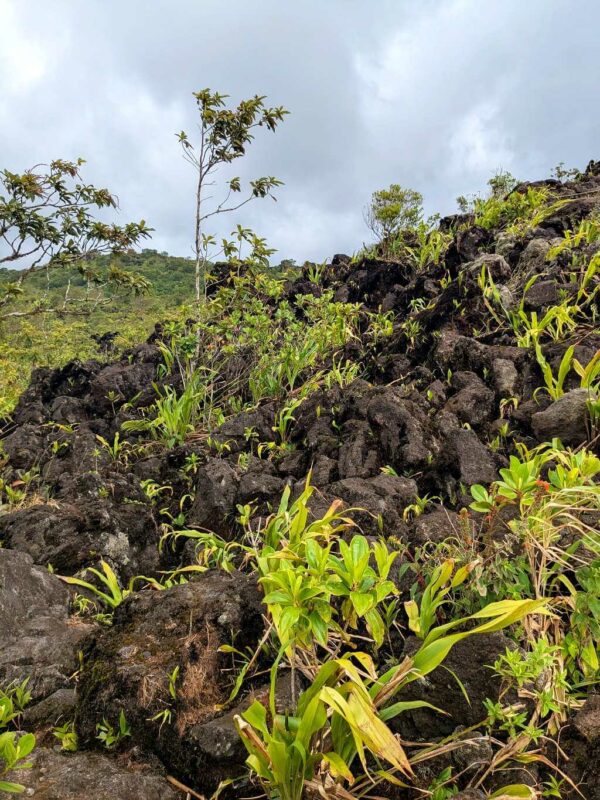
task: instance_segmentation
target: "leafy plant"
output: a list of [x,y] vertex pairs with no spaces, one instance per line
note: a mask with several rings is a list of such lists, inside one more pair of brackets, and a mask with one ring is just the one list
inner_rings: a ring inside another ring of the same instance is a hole
[[405,611],[408,617],[409,627],[419,638],[425,639],[436,621],[439,609],[451,599],[447,596],[465,581],[475,566],[476,562],[469,563],[455,570],[455,560],[449,559],[434,569],[419,602],[413,599],[404,603]]
[[95,595],[108,607],[113,610],[119,606],[123,601],[133,590],[133,585],[135,578],[130,581],[129,587],[122,589],[119,583],[118,577],[110,565],[102,559],[100,562],[101,571],[92,567],[87,568],[86,572],[92,573],[105,588],[105,592],[97,586],[80,578],[69,576],[57,576],[66,583],[84,588]]
[[127,721],[123,710],[121,709],[118,720],[118,726],[115,728],[104,718],[101,723],[97,724],[96,729],[97,733],[96,737],[103,745],[107,749],[114,749],[122,742],[124,738],[131,736],[131,731]]
[[[0,230],[7,246],[0,258],[0,264],[22,264],[15,282],[2,284],[0,294],[0,319],[57,313],[67,314],[77,308],[67,292],[59,309],[48,303],[31,303],[24,310],[7,310],[10,304],[23,293],[25,283],[38,273],[46,273],[77,267],[86,278],[90,287],[95,284],[100,290],[109,283],[142,292],[149,287],[142,277],[119,269],[115,264],[102,273],[90,262],[90,258],[99,254],[124,252],[151,234],[144,221],[119,226],[97,221],[93,212],[117,206],[116,198],[107,190],[82,183],[80,174],[83,158],[73,162],[58,159],[47,165],[39,165],[20,174],[5,169],[0,172],[0,185],[4,193],[0,197]],[[95,304],[107,301],[101,291],[92,299]]]
[[364,214],[366,224],[380,242],[390,238],[403,229],[416,227],[420,221],[423,213],[422,204],[423,199],[420,193],[412,189],[406,189],[397,184],[391,184],[388,189],[379,190],[373,193],[370,204]]
[[[288,112],[282,107],[267,108],[264,103],[265,96],[257,96],[240,102],[236,108],[227,108],[225,102],[228,96],[206,89],[194,93],[199,113],[200,140],[198,146],[194,146],[184,131],[177,135],[185,159],[193,168],[197,176],[194,241],[195,269],[195,296],[198,303],[205,294],[207,286],[206,278],[209,255],[213,260],[221,253],[231,256],[235,249],[233,243],[225,241],[220,249],[211,254],[211,249],[215,244],[215,238],[204,231],[205,222],[213,216],[238,210],[253,199],[271,196],[273,191],[282,182],[271,176],[262,177],[250,182],[248,195],[243,199],[229,204],[230,197],[242,191],[240,177],[231,178],[227,183],[223,199],[209,210],[205,210],[207,200],[206,189],[214,185],[214,176],[217,170],[243,156],[254,137],[254,130],[262,126],[273,132]],[[254,252],[250,256],[264,258],[264,243],[250,232],[241,231],[238,225],[238,235],[252,243]]]
[[35,747],[36,739],[32,733],[21,734],[11,731],[0,732],[0,791],[10,794],[19,794],[25,791],[25,786],[5,779],[13,769],[28,769],[33,765],[26,760]]
[[75,728],[74,722],[70,721],[65,723],[61,726],[54,727],[52,731],[53,736],[58,740],[61,750],[67,752],[76,752],[78,748],[78,737]]

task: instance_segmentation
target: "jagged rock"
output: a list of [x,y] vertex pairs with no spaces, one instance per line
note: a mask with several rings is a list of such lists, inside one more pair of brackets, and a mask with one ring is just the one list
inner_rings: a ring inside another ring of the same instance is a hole
[[[241,751],[235,749],[235,762],[229,748],[224,746],[224,763],[216,760],[217,746],[212,737],[220,725],[214,721],[225,713],[218,706],[226,702],[233,682],[229,671],[230,657],[217,651],[221,644],[233,644],[240,650],[256,647],[263,629],[261,596],[254,577],[209,571],[190,583],[159,592],[146,591],[133,594],[117,609],[112,628],[100,633],[87,653],[78,687],[77,724],[83,743],[94,743],[97,725],[105,717],[115,724],[122,709],[131,728],[131,742],[157,754],[169,769],[192,777],[201,788],[215,788],[219,780],[242,764]],[[169,677],[177,667],[176,700],[169,691]],[[213,742],[209,751],[200,746],[206,737]],[[171,710],[171,718],[165,721],[159,715],[166,710]],[[212,735],[207,735],[204,726],[210,723]]]
[[546,238],[536,237],[529,242],[521,254],[518,263],[519,270],[527,277],[537,272],[541,272],[548,265],[546,259],[547,253],[551,246],[551,242]]
[[205,464],[200,467],[197,474],[195,499],[187,517],[189,524],[208,529],[225,536],[231,536],[232,518],[236,509],[236,499],[239,483],[239,477],[235,470],[227,461],[216,458],[208,458]]
[[525,306],[527,310],[538,310],[555,304],[558,299],[558,287],[554,281],[538,281],[530,287],[525,296]]
[[454,414],[463,423],[467,423],[473,426],[477,426],[490,419],[494,411],[495,398],[494,392],[483,385],[473,385],[462,389],[447,402],[445,408]]
[[492,361],[492,368],[494,383],[496,390],[501,397],[512,397],[516,394],[518,378],[518,372],[513,362],[509,360],[499,358]]
[[52,421],[64,425],[69,425],[86,420],[88,416],[82,400],[80,398],[60,396],[54,399],[49,409],[49,415]]
[[477,257],[471,262],[465,265],[465,269],[477,276],[479,275],[484,265],[492,278],[496,283],[510,277],[511,273],[511,268],[503,256],[498,254],[486,254]]
[[275,418],[274,409],[270,406],[264,406],[251,412],[243,412],[228,420],[219,428],[214,437],[216,441],[229,444],[230,452],[235,452],[243,447],[249,432],[253,432],[259,441],[268,441],[273,438],[273,427]]
[[78,653],[85,639],[94,630],[94,626],[69,617],[69,593],[59,578],[42,568],[33,565],[32,559],[26,554],[0,548],[0,630],[2,634],[2,646],[0,650],[0,685],[29,679],[28,687],[34,704],[60,690],[72,687],[72,676],[78,666]]
[[450,431],[447,441],[450,448],[445,458],[453,465],[457,459],[458,473],[461,481],[467,486],[477,483],[488,484],[495,480],[497,476],[497,467],[490,452],[481,442],[473,431],[464,429],[458,429]]
[[125,360],[106,366],[95,375],[90,382],[86,396],[86,406],[95,414],[106,412],[137,396],[137,402],[139,406],[147,406],[153,401],[155,394],[152,384],[156,377],[156,367],[163,360],[158,346],[146,344],[135,348],[131,355],[131,362]]
[[[509,648],[514,648],[514,644],[504,633],[497,633],[469,636],[456,644],[444,661],[445,669],[437,669],[424,678],[409,683],[403,691],[402,700],[425,700],[446,713],[440,714],[426,707],[404,712],[390,722],[391,727],[405,738],[420,741],[429,741],[449,735],[458,725],[467,727],[477,724],[485,717],[484,700],[489,697],[494,702],[498,697],[501,683],[489,668]],[[407,638],[403,655],[412,657],[423,643],[414,636]]]
[[236,497],[236,504],[244,504],[259,501],[263,501],[279,497],[285,486],[285,482],[282,478],[272,475],[259,472],[249,472],[243,474],[240,479],[238,490]]
[[38,800],[178,800],[183,796],[171,786],[163,774],[138,764],[129,766],[105,755],[87,752],[63,753],[43,748],[36,748],[28,760],[32,762],[32,769],[18,770],[11,773],[11,780],[17,781],[26,787],[24,797],[30,796]]
[[319,455],[315,460],[313,465],[312,480],[313,485],[321,489],[328,484],[332,483],[339,479],[338,465],[337,461],[325,455]]
[[439,508],[424,514],[416,519],[414,523],[414,538],[417,544],[425,544],[429,542],[439,543],[450,537],[459,537],[463,528],[459,515],[444,508]]
[[459,264],[473,261],[486,246],[488,245],[492,238],[491,232],[477,225],[473,225],[467,228],[458,230],[456,234],[456,239],[449,249],[447,256],[447,260]]
[[59,689],[33,705],[26,707],[22,717],[22,725],[25,730],[38,730],[45,726],[57,726],[73,720],[76,706],[76,692],[74,684],[72,688],[65,688]]
[[413,402],[402,398],[393,387],[388,387],[382,392],[377,392],[370,401],[367,408],[367,418],[377,433],[384,462],[400,469],[421,467],[426,465],[438,448],[438,444],[432,432],[432,428],[423,409]]
[[364,478],[372,476],[379,472],[380,461],[371,427],[367,422],[352,420],[343,425],[342,432],[342,444],[339,450],[338,468],[340,479],[356,477]]
[[148,507],[142,504],[119,502],[95,497],[80,505],[55,503],[36,505],[0,516],[0,535],[8,547],[28,553],[36,563],[44,566],[51,565],[58,573],[72,574],[96,562],[99,556],[109,560],[120,574],[126,578],[156,569],[158,565],[158,529]]
[[560,438],[563,444],[576,446],[586,441],[588,433],[587,426],[589,420],[588,401],[596,397],[586,389],[576,389],[566,393],[544,410],[534,414],[531,418],[531,423],[534,432],[539,441],[550,440],[555,437]]
[[377,515],[381,515],[384,525],[389,532],[397,532],[405,529],[402,519],[403,508],[413,501],[419,490],[415,480],[387,474],[381,474],[376,477],[368,479],[350,478],[336,482],[327,487],[327,494],[343,500],[349,506],[358,510],[353,516],[366,532],[378,533]]
[[46,435],[46,431],[27,421],[2,439],[4,453],[9,457],[12,468],[29,470],[40,462],[40,457],[49,447]]
[[584,705],[574,718],[574,725],[578,732],[591,744],[600,743],[600,695],[592,695],[587,700]]

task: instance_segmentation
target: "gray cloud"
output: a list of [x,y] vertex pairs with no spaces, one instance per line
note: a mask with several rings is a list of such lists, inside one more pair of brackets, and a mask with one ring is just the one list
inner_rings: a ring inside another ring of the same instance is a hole
[[487,0],[305,0],[296,4],[273,0],[89,0],[0,0],[0,164],[16,170],[55,157],[86,157],[86,177],[119,194],[122,220],[144,217],[155,227],[154,246],[182,255],[190,254],[193,216],[193,176],[181,158],[173,132],[194,129],[193,90],[207,86],[230,94],[234,101],[258,92],[293,112],[276,133],[261,135],[235,170],[245,179],[273,173],[285,181],[276,202],[256,202],[237,219],[222,220],[215,233],[228,233],[237,221],[253,226],[284,257],[323,259],[337,251],[354,251],[368,238],[361,212],[372,191],[394,181],[419,189],[425,195],[428,212],[453,210],[455,195],[478,191],[496,168],[504,167],[523,179],[544,176],[560,161],[580,167],[599,154],[600,130],[598,34],[600,7],[595,0]]

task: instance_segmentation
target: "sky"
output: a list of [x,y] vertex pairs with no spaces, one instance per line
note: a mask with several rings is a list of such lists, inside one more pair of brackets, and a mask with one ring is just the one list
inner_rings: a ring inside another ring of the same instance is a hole
[[57,158],[85,158],[84,180],[109,188],[119,199],[118,223],[144,218],[155,230],[150,247],[184,257],[192,254],[194,215],[194,173],[181,156],[175,133],[185,129],[192,139],[197,132],[196,106],[191,92],[207,87],[230,95],[232,103],[259,93],[292,112],[274,134],[261,130],[234,172],[244,180],[272,174],[286,183],[277,190],[277,200],[256,200],[237,215],[220,216],[211,231],[220,236],[229,234],[237,223],[250,227],[278,251],[274,259],[323,260],[337,253],[353,253],[371,238],[362,216],[372,192],[395,182],[423,193],[426,212],[453,213],[456,196],[478,192],[499,168],[525,180],[546,177],[559,162],[583,169],[591,158],[600,158],[600,2],[594,0],[226,0],[0,0],[0,167],[16,171]]

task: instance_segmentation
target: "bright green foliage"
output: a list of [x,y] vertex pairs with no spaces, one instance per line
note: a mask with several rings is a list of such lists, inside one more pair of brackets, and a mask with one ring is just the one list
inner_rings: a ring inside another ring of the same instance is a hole
[[[264,601],[268,606],[280,641],[285,648],[299,647],[312,651],[316,643],[327,649],[334,639],[346,639],[348,631],[357,629],[360,619],[364,621],[377,646],[381,646],[386,631],[378,606],[396,590],[388,575],[397,553],[390,553],[383,541],[369,545],[365,537],[357,535],[347,544],[339,535],[353,523],[338,512],[339,503],[334,503],[321,519],[308,523],[308,503],[313,489],[307,481],[304,492],[293,504],[289,504],[290,490],[286,487],[278,510],[259,533],[260,543],[256,549],[256,559],[261,582],[265,591]],[[333,598],[339,598],[340,607],[334,605]]]
[[131,731],[127,721],[123,710],[121,709],[118,720],[118,725],[116,728],[112,725],[104,718],[101,723],[97,723],[97,733],[96,738],[102,743],[105,748],[110,750],[115,748],[127,737],[131,737]]
[[452,240],[452,235],[431,227],[425,222],[421,220],[414,230],[418,240],[418,246],[406,248],[414,260],[417,271],[422,271],[441,262]]
[[[487,562],[476,567],[473,573],[473,585],[481,597],[555,597],[553,610],[559,614],[552,623],[544,623],[530,640],[531,653],[527,657],[531,663],[545,635],[548,652],[553,653],[552,669],[545,675],[543,687],[536,696],[536,715],[553,734],[566,719],[566,709],[572,697],[577,697],[582,687],[600,680],[600,535],[594,521],[600,512],[600,488],[596,480],[600,472],[600,459],[588,450],[566,451],[557,440],[528,453],[523,450],[523,459],[511,458],[510,466],[488,490],[481,486],[473,486],[471,490],[475,500],[471,508],[488,513],[492,520],[502,504],[514,505],[518,513],[508,518],[506,540],[502,545],[494,544],[495,554],[487,553]],[[531,730],[528,712],[513,713],[500,705],[489,710],[493,724],[499,724],[512,735],[524,731],[535,740],[539,735],[537,722]]]
[[20,682],[12,683],[4,689],[0,688],[0,729],[5,728],[11,723],[16,724],[25,708],[31,700],[31,693],[28,688],[29,677]]
[[26,761],[36,744],[35,736],[29,733],[23,734],[10,730],[5,729],[10,726],[17,726],[21,715],[26,706],[31,701],[31,694],[28,688],[29,678],[19,683],[13,683],[4,689],[0,689],[0,791],[9,794],[19,794],[25,791],[25,787],[7,779],[11,771],[15,769],[28,769],[32,764]]
[[55,727],[52,731],[53,736],[57,739],[60,744],[60,750],[67,752],[76,752],[78,748],[78,736],[76,732],[74,722],[67,722],[60,726]]
[[517,501],[523,508],[532,504],[539,493],[539,487],[538,482],[541,464],[539,459],[533,459],[521,462],[516,456],[511,456],[509,460],[509,467],[500,470],[502,481],[496,481],[493,486],[494,497],[482,485],[475,485],[471,487],[471,493],[474,498],[475,502],[471,503],[471,508],[476,511],[487,512],[491,511],[495,503],[501,503],[505,501]]
[[[493,603],[468,617],[454,619],[436,628],[436,613],[451,591],[464,583],[473,565],[454,570],[453,560],[436,570],[419,606],[415,603],[408,609],[410,621],[423,640],[417,653],[379,675],[372,657],[363,652],[343,653],[344,648],[352,647],[351,632],[363,619],[376,645],[381,645],[385,632],[384,617],[377,607],[396,590],[387,576],[398,552],[390,552],[383,542],[372,544],[359,534],[346,541],[345,532],[353,524],[348,516],[341,516],[335,502],[321,519],[309,520],[309,501],[313,490],[308,481],[301,496],[290,505],[290,488],[285,489],[278,509],[258,531],[247,530],[265,595],[263,599],[275,632],[278,655],[272,668],[269,710],[258,699],[236,721],[240,735],[249,753],[248,765],[262,783],[268,797],[295,800],[308,788],[317,791],[323,786],[348,785],[357,793],[340,795],[348,798],[360,796],[360,787],[386,779],[407,786],[414,774],[408,755],[386,725],[389,719],[407,710],[428,706],[426,702],[395,699],[405,685],[432,672],[442,663],[454,645],[468,636],[500,630],[533,614],[546,615],[545,599],[505,600]],[[309,669],[310,687],[301,694],[294,708],[282,713],[276,706],[277,667],[285,656],[294,668]],[[354,761],[360,762],[361,777],[356,777]],[[248,510],[239,508],[247,526]]]
[[99,589],[96,585],[76,577],[66,576],[58,576],[66,583],[84,588],[95,595],[109,608],[113,610],[119,606],[123,601],[133,590],[133,578],[128,588],[122,589],[117,576],[114,571],[108,563],[101,559],[100,564],[102,571],[91,567],[86,570],[93,574],[100,582],[105,587],[106,591]]
[[171,448],[183,442],[188,434],[194,431],[195,424],[201,417],[201,411],[206,398],[207,382],[203,371],[198,370],[192,376],[179,397],[173,387],[169,386],[161,387],[155,384],[155,389],[158,396],[154,404],[149,410],[149,416],[139,420],[131,420],[123,423],[122,430],[127,431],[145,433],[162,442],[167,448]]
[[380,242],[391,238],[403,230],[415,228],[422,219],[423,211],[422,204],[423,198],[420,193],[412,189],[404,188],[397,184],[391,184],[389,188],[375,191],[372,196],[370,205],[365,212],[365,220],[368,226]]
[[19,794],[25,792],[25,786],[5,779],[11,770],[31,768],[32,764],[26,760],[35,747],[36,739],[32,733],[21,734],[11,731],[0,732],[0,792],[5,792],[9,794]]
[[564,200],[552,202],[548,191],[545,187],[540,188],[528,187],[525,192],[513,191],[506,197],[498,194],[493,194],[487,199],[475,198],[474,205],[475,223],[484,228],[491,229],[506,228],[510,233],[521,234],[538,225],[546,218],[569,202]]
[[409,627],[420,639],[425,639],[436,621],[439,609],[450,600],[448,596],[452,590],[460,586],[468,577],[476,563],[467,564],[455,570],[455,561],[449,558],[442,564],[435,568],[423,593],[419,602],[412,599],[404,604],[409,623]]

